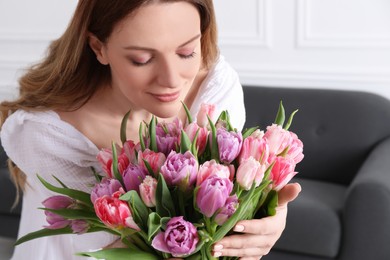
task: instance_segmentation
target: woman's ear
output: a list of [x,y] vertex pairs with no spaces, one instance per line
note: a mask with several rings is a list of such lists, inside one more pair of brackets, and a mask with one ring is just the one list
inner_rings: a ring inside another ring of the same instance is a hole
[[91,33],[89,33],[88,38],[88,43],[91,48],[95,54],[98,61],[103,65],[107,65],[109,64],[105,50],[104,44],[93,34]]

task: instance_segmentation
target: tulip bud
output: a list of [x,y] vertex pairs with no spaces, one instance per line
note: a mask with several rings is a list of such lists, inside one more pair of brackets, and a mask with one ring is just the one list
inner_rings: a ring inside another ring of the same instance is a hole
[[91,193],[91,200],[93,204],[96,200],[96,199],[105,195],[111,196],[114,192],[118,191],[122,186],[120,182],[116,179],[108,178],[103,178],[100,183],[95,184],[95,185]]
[[234,195],[229,197],[226,201],[225,205],[219,210],[215,217],[215,222],[219,225],[221,226],[222,225],[234,214],[237,209],[239,205],[237,197],[235,193]]
[[[64,209],[72,207],[75,203],[75,202],[72,198],[65,196],[60,195],[56,195],[48,198],[42,202],[45,208],[52,209]],[[50,211],[45,210],[45,214],[46,216],[46,220],[49,224],[49,226],[44,226],[45,228],[52,229],[60,229],[65,227],[71,224],[71,220],[66,219],[63,217]]]

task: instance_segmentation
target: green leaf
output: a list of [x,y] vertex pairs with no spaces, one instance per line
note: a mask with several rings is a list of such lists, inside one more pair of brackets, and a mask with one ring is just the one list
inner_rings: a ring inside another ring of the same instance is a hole
[[156,119],[153,115],[149,125],[149,129],[150,145],[150,149],[155,152],[158,152],[157,146],[156,135]]
[[148,240],[151,241],[153,236],[159,231],[160,231],[161,225],[161,217],[155,212],[153,212],[149,214],[148,219]]
[[248,211],[252,210],[253,206],[252,205],[252,199],[255,192],[256,187],[254,182],[250,190],[242,195],[239,199],[240,203],[237,209],[233,215],[220,227],[217,230],[213,236],[213,241],[218,241],[222,239],[234,226],[238,221],[244,219],[244,216],[248,214]]
[[72,234],[73,232],[71,228],[69,227],[64,227],[66,228],[58,229],[43,229],[33,232],[29,233],[26,235],[20,238],[15,242],[15,246],[34,239],[42,237],[57,235],[64,234]]
[[112,144],[112,160],[113,174],[115,178],[119,180],[123,187],[123,180],[122,176],[119,171],[118,166],[118,157],[115,143],[113,141]]
[[191,114],[188,108],[185,104],[184,102],[180,102],[183,104],[183,107],[185,110],[188,122],[188,124],[191,124],[193,121]]
[[128,202],[131,209],[134,220],[137,224],[137,225],[143,229],[147,227],[147,222],[149,214],[149,211],[138,194],[136,190],[131,190],[126,193],[120,197],[120,199]]
[[144,140],[143,131],[143,122],[141,122],[139,126],[139,138],[142,152],[143,151],[146,149]]
[[265,202],[265,204],[267,208],[267,212],[268,216],[274,216],[276,213],[276,208],[278,204],[278,192],[274,190],[271,190],[268,194],[267,198]]
[[208,118],[209,124],[211,128],[211,132],[212,136],[210,145],[211,149],[211,159],[214,159],[218,164],[219,162],[219,153],[217,139],[216,134],[217,136],[217,131],[215,126],[213,122],[212,121],[209,116],[207,116]]
[[176,215],[175,212],[175,208],[173,202],[172,197],[165,181],[164,177],[160,174],[158,179],[156,191],[156,212],[162,217],[172,217]]
[[181,133],[181,138],[180,147],[180,151],[183,155],[186,151],[191,151],[191,141],[190,139],[184,130],[182,128]]
[[256,126],[257,127],[248,128],[250,129],[245,129],[242,135],[244,140],[246,138],[248,137],[254,132],[258,129],[260,128]]
[[85,192],[73,189],[67,188],[63,188],[57,187],[51,184],[44,180],[41,176],[37,175],[38,178],[45,187],[50,190],[57,193],[61,194],[66,195],[74,199],[82,202],[91,207],[93,207],[93,205],[90,198],[90,194],[89,194]]
[[126,132],[128,119],[131,111],[130,109],[125,115],[122,120],[121,123],[120,132],[120,136],[122,144],[123,144],[127,141]]
[[131,259],[144,260],[158,260],[161,258],[157,255],[153,255],[153,254],[142,251],[134,250],[126,248],[115,248],[113,249],[104,249],[99,251],[78,253],[77,255],[82,256],[86,256],[93,257],[97,259],[114,260],[127,260]]
[[275,121],[274,123],[283,127],[283,126],[285,119],[285,111],[281,100],[280,103],[278,111],[276,116]]
[[144,164],[148,171],[148,172],[151,176],[155,176],[157,174],[155,173],[154,173],[152,168],[147,160],[143,159]]
[[285,130],[288,130],[292,123],[292,121],[294,116],[298,111],[299,110],[295,110],[290,116],[288,120],[288,121],[284,127]]

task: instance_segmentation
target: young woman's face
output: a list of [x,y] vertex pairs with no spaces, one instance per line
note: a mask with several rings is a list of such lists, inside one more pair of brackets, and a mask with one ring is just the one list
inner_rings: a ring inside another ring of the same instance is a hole
[[198,72],[201,64],[201,45],[200,18],[197,9],[191,4],[184,2],[176,2],[174,3],[164,3],[150,4],[140,8],[136,13],[126,18],[114,28],[113,32],[102,48],[102,60],[110,65],[112,76],[112,87],[116,96],[123,102],[129,102],[132,110],[146,110],[162,118],[176,116]]

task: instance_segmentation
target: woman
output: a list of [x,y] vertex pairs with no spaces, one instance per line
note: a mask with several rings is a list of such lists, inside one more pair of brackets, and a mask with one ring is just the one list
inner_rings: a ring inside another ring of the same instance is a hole
[[[118,0],[106,1],[80,0],[70,24],[62,37],[52,43],[47,56],[43,61],[30,69],[20,80],[20,97],[16,100],[0,104],[4,120],[12,111],[2,126],[1,140],[7,154],[16,166],[13,171],[19,185],[24,186],[22,215],[19,236],[39,229],[46,225],[45,216],[37,210],[43,200],[53,195],[40,184],[36,177],[37,172],[48,181],[53,173],[71,188],[89,191],[95,179],[90,173],[90,167],[99,167],[96,156],[100,148],[110,147],[112,140],[120,144],[119,129],[124,114],[131,109],[128,125],[127,138],[138,140],[138,127],[140,122],[150,120],[152,113],[166,121],[177,116],[183,119],[185,115],[180,101],[185,102],[194,115],[202,103],[214,103],[219,110],[229,109],[233,125],[242,128],[245,118],[242,90],[237,75],[217,52],[216,26],[212,0],[160,0]],[[226,237],[213,246],[214,256],[238,256],[244,259],[259,259],[268,252],[283,231],[287,212],[287,203],[296,197],[300,189],[298,184],[287,185],[280,195],[280,204],[276,216],[257,220],[240,221],[234,230],[243,234]],[[13,259],[29,259],[32,251],[35,259],[77,259],[76,252],[116,246],[117,237],[103,232],[81,235],[66,235],[41,238],[16,246]]]

